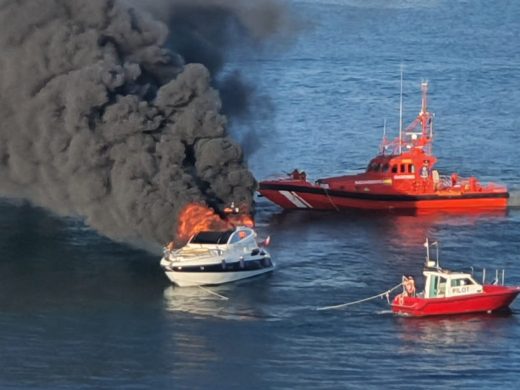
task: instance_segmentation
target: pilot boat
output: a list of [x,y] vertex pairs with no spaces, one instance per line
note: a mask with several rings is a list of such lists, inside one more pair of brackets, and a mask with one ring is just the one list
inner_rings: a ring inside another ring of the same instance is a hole
[[262,243],[257,242],[257,234],[251,227],[237,226],[232,229],[223,231],[202,231],[192,236],[188,243],[180,249],[171,249],[166,246],[160,264],[167,276],[172,282],[181,287],[188,286],[215,285],[231,282],[260,275],[273,271],[275,265],[265,247],[268,243],[269,237]]
[[[395,297],[391,304],[392,311],[396,314],[415,317],[439,315],[447,315],[485,312],[490,313],[507,309],[520,292],[520,287],[503,285],[504,281],[504,274],[502,270],[502,282],[499,285],[499,276],[497,271],[495,282],[491,284],[479,284],[470,273],[445,270],[439,266],[438,253],[436,261],[430,259],[429,252],[429,245],[428,240],[424,243],[427,250],[426,263],[423,272],[425,280],[424,292],[416,293],[414,280],[412,276],[403,277],[403,292]],[[438,244],[433,242],[432,246]]]
[[309,181],[305,172],[295,170],[283,177],[265,180],[259,183],[259,194],[285,209],[310,209],[331,210],[354,209],[404,209],[411,210],[448,209],[504,209],[507,205],[509,194],[505,186],[493,183],[482,183],[474,177],[462,178],[458,174],[442,175],[435,168],[438,159],[432,154],[433,128],[433,115],[428,110],[427,102],[428,90],[428,82],[421,83],[422,99],[421,111],[413,122],[403,130],[400,124],[399,136],[394,141],[388,141],[384,135],[379,153],[369,163],[365,171],[361,173],[319,179],[314,182]]

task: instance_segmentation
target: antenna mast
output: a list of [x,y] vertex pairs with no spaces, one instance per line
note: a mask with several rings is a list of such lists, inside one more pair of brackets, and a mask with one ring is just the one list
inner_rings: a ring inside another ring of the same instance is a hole
[[403,114],[403,64],[401,64],[401,68],[400,87],[400,103],[399,124],[399,154],[403,153],[402,152],[402,132],[403,118],[402,120]]
[[427,99],[428,87],[428,83],[427,81],[423,81],[421,84],[422,99],[421,106],[421,111],[420,113],[421,115],[427,113]]
[[386,118],[384,118],[383,134],[381,146],[381,153],[383,154],[385,153],[386,135]]

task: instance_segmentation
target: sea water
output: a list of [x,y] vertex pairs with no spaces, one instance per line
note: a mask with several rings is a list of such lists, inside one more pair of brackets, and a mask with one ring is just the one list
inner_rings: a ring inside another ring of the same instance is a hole
[[[144,388],[207,389],[426,388],[513,388],[520,383],[520,302],[513,302],[511,315],[478,315],[416,319],[394,317],[385,298],[339,310],[317,311],[318,307],[345,303],[375,295],[399,283],[402,274],[420,275],[425,255],[423,244],[426,237],[440,242],[441,266],[472,272],[479,281],[486,267],[489,282],[496,269],[506,268],[506,283],[520,285],[520,211],[513,206],[506,211],[453,215],[440,213],[418,216],[405,214],[284,212],[260,197],[257,215],[259,233],[273,237],[270,251],[278,267],[271,276],[213,288],[230,300],[223,300],[198,288],[173,288],[159,267],[160,256],[113,242],[93,232],[78,219],[57,217],[46,211],[12,199],[0,202],[0,388]],[[404,120],[409,123],[420,110],[420,81],[430,81],[430,110],[436,113],[434,153],[438,156],[441,173],[457,172],[507,184],[512,190],[512,203],[519,206],[518,151],[520,147],[518,112],[520,105],[520,2],[423,0],[317,1],[288,1],[289,6],[305,21],[294,43],[283,50],[236,56],[228,66],[238,68],[269,97],[273,113],[252,123],[260,142],[248,163],[258,179],[299,168],[315,178],[362,169],[377,151],[386,117],[388,136],[398,128],[400,65],[404,68]]]

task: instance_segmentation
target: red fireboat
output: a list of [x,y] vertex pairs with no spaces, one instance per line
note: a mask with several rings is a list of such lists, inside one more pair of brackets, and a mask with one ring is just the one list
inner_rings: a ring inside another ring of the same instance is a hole
[[501,285],[499,281],[499,275],[497,271],[495,280],[493,284],[480,284],[468,273],[448,271],[439,267],[438,252],[436,261],[430,259],[429,252],[430,246],[427,239],[425,245],[427,249],[426,263],[423,273],[425,280],[424,292],[416,293],[414,279],[410,276],[403,276],[403,292],[395,297],[391,304],[393,312],[400,315],[417,317],[426,316],[462,314],[484,312],[490,313],[507,309],[520,292],[520,287],[504,286],[504,271],[502,271]]
[[403,130],[401,125],[398,138],[388,142],[384,136],[379,154],[371,160],[365,172],[357,174],[318,179],[314,182],[308,181],[306,173],[296,170],[284,177],[259,182],[259,193],[284,209],[307,209],[330,210],[355,209],[393,209],[422,210],[443,209],[447,210],[466,209],[503,209],[507,207],[509,193],[505,186],[492,183],[482,184],[475,177],[463,178],[456,173],[446,176],[440,174],[434,167],[438,159],[432,154],[433,128],[433,116],[428,110],[427,103],[428,82],[421,83],[422,103],[421,111],[413,122]]

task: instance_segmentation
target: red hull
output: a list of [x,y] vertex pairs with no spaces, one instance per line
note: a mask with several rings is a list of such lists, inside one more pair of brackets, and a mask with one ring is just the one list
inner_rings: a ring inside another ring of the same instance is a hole
[[392,303],[392,311],[397,314],[418,317],[440,315],[448,315],[499,311],[507,308],[520,292],[520,287],[512,287],[489,285],[484,285],[484,292],[479,294],[475,294],[445,298],[432,298],[426,299],[418,297],[403,297],[397,296]]
[[392,192],[387,189],[385,193],[344,191],[335,189],[328,189],[300,180],[277,180],[260,182],[259,193],[284,209],[311,209],[324,210],[365,209],[387,210],[396,209],[465,209],[469,208],[488,209],[506,208],[509,195],[506,189],[502,187],[495,188],[487,191],[465,192],[451,190],[431,192],[416,193]]

